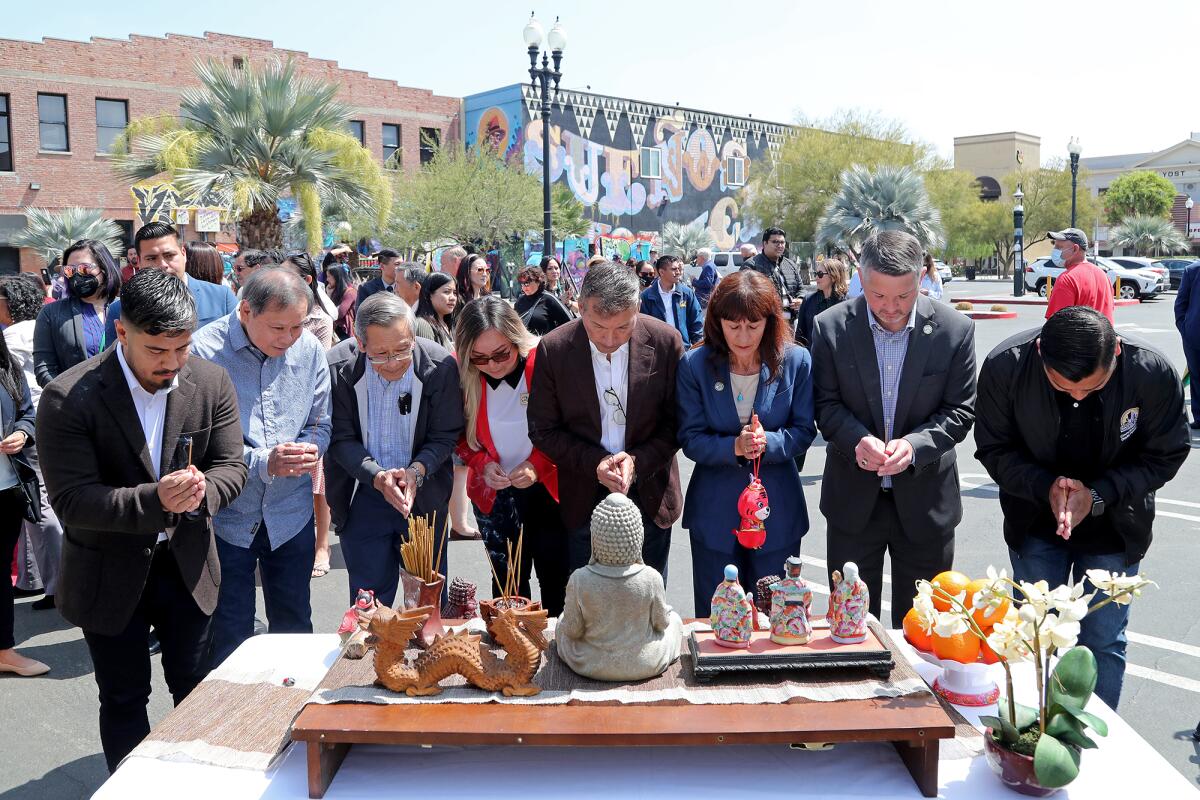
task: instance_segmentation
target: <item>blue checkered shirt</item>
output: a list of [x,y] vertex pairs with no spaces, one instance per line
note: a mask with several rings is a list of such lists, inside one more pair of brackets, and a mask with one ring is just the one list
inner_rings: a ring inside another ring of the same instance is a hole
[[[195,334],[191,347],[193,355],[222,366],[231,377],[237,396],[244,444],[243,455],[249,474],[240,496],[214,516],[215,535],[235,546],[249,548],[261,524],[266,526],[272,551],[293,538],[312,519],[312,476],[308,473],[298,476],[269,476],[268,471],[269,455],[276,445],[291,442],[316,445],[319,455],[327,450],[331,435],[330,377],[324,349],[316,337],[307,331],[280,357],[268,357],[251,343],[235,311],[208,324]],[[303,533],[312,536],[311,523]]]
[[410,366],[399,380],[388,381],[379,376],[378,372],[367,364],[368,413],[365,446],[376,462],[385,470],[407,468],[411,461],[410,442],[413,413],[401,414],[399,410],[400,396],[410,394],[410,409],[416,409],[412,399],[414,367]]
[[[915,304],[905,327],[901,331],[893,333],[880,326],[868,305],[867,310],[869,323],[873,336],[878,365],[883,408],[884,434],[883,438],[886,443],[893,439],[894,420],[901,375],[911,333],[915,326]],[[881,484],[883,488],[892,488],[892,476],[883,476]]]

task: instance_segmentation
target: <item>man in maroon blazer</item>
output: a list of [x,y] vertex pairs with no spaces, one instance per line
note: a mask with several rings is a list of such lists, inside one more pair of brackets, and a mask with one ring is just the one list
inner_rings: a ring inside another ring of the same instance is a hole
[[640,282],[632,270],[618,263],[606,262],[592,268],[584,279],[579,296],[581,318],[561,326],[540,340],[528,408],[528,432],[533,445],[554,460],[559,470],[560,511],[568,532],[569,566],[572,571],[587,564],[590,557],[590,516],[597,503],[612,491],[628,495],[641,509],[645,531],[643,561],[666,576],[671,527],[683,511],[676,459],[676,372],[684,350],[676,329],[639,312]]

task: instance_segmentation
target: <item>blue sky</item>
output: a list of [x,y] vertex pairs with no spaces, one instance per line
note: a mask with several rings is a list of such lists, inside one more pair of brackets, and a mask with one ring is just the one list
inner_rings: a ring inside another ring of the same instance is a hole
[[204,0],[192,3],[57,0],[50,15],[39,3],[9,3],[0,36],[18,39],[112,37],[213,31],[261,38],[405,84],[459,96],[528,79],[521,32],[531,8],[547,29],[558,14],[569,32],[562,86],[784,122],[827,116],[840,109],[859,108],[902,121],[912,133],[950,155],[953,136],[1015,130],[1042,136],[1043,159],[1065,150],[1069,137],[1079,136],[1086,156],[1162,150],[1198,130],[1196,48],[1200,27],[1200,2],[1193,0],[1094,1],[1090,2],[967,0],[738,2],[688,1],[503,3],[457,0],[434,2],[260,2],[256,0]]

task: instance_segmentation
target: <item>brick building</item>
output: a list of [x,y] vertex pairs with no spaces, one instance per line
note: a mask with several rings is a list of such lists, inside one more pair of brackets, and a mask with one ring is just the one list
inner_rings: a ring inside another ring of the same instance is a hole
[[72,206],[99,208],[129,231],[133,223],[133,202],[128,185],[114,177],[107,147],[129,119],[176,111],[182,90],[199,84],[193,74],[196,61],[214,59],[236,66],[292,57],[299,71],[340,85],[340,99],[355,108],[352,129],[380,160],[414,171],[428,154],[421,147],[423,130],[443,141],[458,137],[461,101],[340,67],[336,62],[278,48],[271,41],[208,33],[201,37],[167,34],[165,38],[131,35],[128,40],[95,38],[87,42],[47,39],[37,42],[0,39],[0,273],[41,268],[40,257],[7,245],[9,236],[24,227],[23,209],[30,206],[57,209]]

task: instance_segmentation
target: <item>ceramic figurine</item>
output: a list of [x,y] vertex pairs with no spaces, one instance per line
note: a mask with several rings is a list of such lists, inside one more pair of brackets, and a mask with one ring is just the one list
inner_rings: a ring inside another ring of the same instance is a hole
[[748,485],[739,496],[738,507],[740,518],[739,528],[733,531],[740,545],[750,549],[761,549],[765,543],[767,534],[764,522],[770,514],[770,509],[766,489],[755,474]]
[[641,512],[627,496],[613,493],[598,504],[591,517],[591,562],[571,574],[566,589],[564,609],[555,630],[555,645],[559,657],[576,673],[596,680],[615,681],[641,680],[659,675],[679,657],[683,628],[681,617],[667,604],[663,576],[642,562],[643,530]]
[[446,619],[460,619],[469,620],[479,616],[479,606],[476,597],[477,588],[475,584],[460,577],[454,577],[448,588],[448,601],[442,610],[441,616]]
[[812,630],[809,618],[809,613],[812,601],[812,591],[800,576],[802,563],[800,557],[792,556],[785,561],[785,577],[771,585],[771,610],[770,614],[771,632],[770,641],[783,645],[804,644],[809,641]]
[[712,598],[710,622],[717,643],[723,646],[733,648],[745,648],[749,646],[753,630],[756,611],[749,597],[738,582],[738,568],[732,564],[726,566],[724,572],[725,579],[717,588]]
[[771,612],[772,596],[771,586],[781,580],[781,576],[777,575],[771,575],[760,578],[756,583],[754,594],[754,602],[758,611],[769,617]]
[[864,641],[866,637],[866,624],[869,602],[869,593],[867,585],[860,579],[857,565],[852,562],[846,562],[842,572],[833,570],[830,595],[828,620],[830,627],[830,639],[841,644],[855,644]]
[[373,590],[360,589],[357,593],[354,605],[344,614],[342,622],[338,630],[345,656],[352,659],[359,659],[366,655],[368,648],[367,633],[363,626],[375,608],[375,599]]

